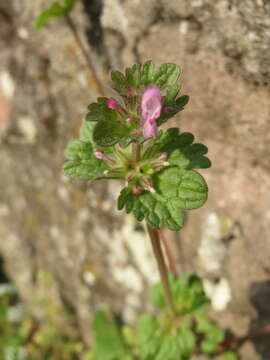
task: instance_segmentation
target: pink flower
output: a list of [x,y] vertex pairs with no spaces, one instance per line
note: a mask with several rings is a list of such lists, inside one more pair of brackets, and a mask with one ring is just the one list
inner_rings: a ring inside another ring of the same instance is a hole
[[104,160],[105,156],[102,152],[98,151],[96,151],[95,153],[94,151],[94,156],[99,159]]
[[106,103],[109,108],[114,110],[118,110],[120,109],[120,105],[113,99],[108,99]]
[[138,188],[133,188],[132,190],[133,194],[138,195],[140,195],[142,192],[142,190]]
[[142,97],[141,106],[141,123],[143,127],[143,135],[145,138],[152,137],[157,137],[157,126],[155,121],[160,115],[162,107],[161,98],[161,94],[158,88],[152,85],[147,87],[144,92]]
[[155,120],[150,118],[151,119],[146,120],[144,124],[143,125],[143,136],[146,138],[152,137],[156,137],[157,135],[157,126]]
[[103,153],[104,152],[99,151],[95,151],[94,154],[95,157],[106,162],[111,163],[109,164],[114,164],[115,162],[116,161],[112,158]]

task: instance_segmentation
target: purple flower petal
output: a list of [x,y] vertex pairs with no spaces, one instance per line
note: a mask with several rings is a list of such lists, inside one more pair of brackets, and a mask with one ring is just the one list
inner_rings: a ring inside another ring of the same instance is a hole
[[148,119],[143,125],[143,136],[146,138],[152,137],[156,137],[157,135],[157,127],[156,123],[154,119]]
[[156,120],[160,115],[162,107],[161,98],[161,94],[158,88],[154,86],[150,86],[145,89],[145,90],[142,97],[141,106],[142,119],[141,120],[143,125],[147,120],[151,119]]
[[157,125],[155,121],[160,115],[162,107],[161,98],[161,94],[158,88],[154,86],[150,86],[145,89],[142,97],[141,106],[141,123],[143,127],[143,135],[145,138],[152,137],[157,137]]

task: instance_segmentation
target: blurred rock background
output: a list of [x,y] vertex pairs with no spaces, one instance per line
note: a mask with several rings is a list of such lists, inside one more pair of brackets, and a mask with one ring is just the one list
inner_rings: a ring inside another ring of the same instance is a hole
[[[179,234],[167,233],[176,254],[181,271],[197,271],[205,280],[205,286],[213,302],[212,316],[225,328],[239,336],[267,324],[270,320],[269,292],[270,222],[270,124],[270,3],[266,0],[125,0],[85,0],[78,3],[72,15],[84,43],[94,61],[97,71],[109,94],[108,73],[111,68],[121,69],[134,63],[152,59],[155,63],[176,62],[182,69],[182,91],[191,97],[189,105],[174,122],[182,131],[194,131],[197,140],[207,144],[213,165],[211,169],[204,172],[210,187],[210,197],[207,205],[191,214],[183,231]],[[65,320],[61,309],[68,306],[71,310],[85,343],[90,343],[89,322],[94,309],[108,306],[130,323],[148,305],[147,292],[149,287],[158,277],[147,238],[142,225],[135,223],[132,217],[124,216],[116,210],[115,204],[120,184],[99,183],[95,184],[73,183],[62,175],[63,151],[68,141],[77,135],[88,104],[96,99],[97,92],[79,48],[63,20],[52,21],[42,30],[35,30],[34,23],[39,13],[48,6],[48,1],[0,0],[0,135],[1,139],[0,166],[0,250],[2,270],[14,283],[28,310],[40,321],[48,318],[48,308],[40,304],[54,304],[53,322],[62,327]],[[270,360],[269,335],[252,342],[246,343],[241,349],[244,360]]]

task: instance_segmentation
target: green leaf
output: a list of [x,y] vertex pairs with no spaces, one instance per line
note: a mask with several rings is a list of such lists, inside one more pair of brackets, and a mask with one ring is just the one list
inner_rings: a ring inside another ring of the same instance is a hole
[[199,320],[198,318],[197,328],[197,332],[201,333],[204,335],[204,339],[201,344],[201,348],[203,352],[210,353],[210,354],[216,352],[217,348],[217,345],[224,341],[224,332],[215,324],[208,320],[204,318],[200,318]]
[[146,62],[145,62],[141,68],[140,79],[140,81],[141,85],[146,86],[151,85],[153,81],[154,69],[154,65],[152,61],[150,60]]
[[165,98],[164,103],[165,105],[173,103],[180,90],[181,86],[179,83],[175,83],[175,84],[168,88],[166,97]]
[[93,329],[95,333],[95,352],[96,360],[113,360],[120,359],[126,355],[126,350],[125,346],[124,341],[116,325],[109,321],[106,316],[104,312],[99,311],[95,315],[93,325]]
[[42,12],[39,16],[36,21],[36,28],[40,28],[44,26],[48,23],[48,21],[54,18],[62,17],[69,13],[74,7],[75,5],[76,0],[64,0],[63,6],[59,1],[57,1],[53,2],[49,8]]
[[160,125],[167,121],[169,119],[174,116],[179,112],[183,110],[184,110],[185,105],[187,104],[189,100],[189,96],[185,95],[182,96],[175,100],[169,100],[170,97],[174,95],[174,91],[175,93],[178,85],[177,83],[174,89],[173,89],[171,95],[169,92],[169,98],[165,97],[164,101],[165,109],[167,110],[163,110],[160,117],[157,120],[157,124]]
[[92,137],[93,135],[93,131],[95,124],[93,123],[94,122],[84,121],[80,129],[80,140],[81,140],[85,142],[91,142],[93,141]]
[[133,128],[133,124],[129,124],[125,122],[126,116],[115,110],[108,108],[107,103],[106,105],[108,99],[103,97],[104,98],[98,98],[98,102],[88,105],[89,112],[86,117],[86,120],[90,122],[97,122],[92,131],[92,136],[93,140],[98,146],[105,147],[111,146],[117,143],[124,144],[124,147],[128,145],[132,139],[130,134]]
[[124,189],[120,194],[118,202],[118,210],[125,208],[127,213],[133,212],[137,220],[141,221],[145,218],[150,225],[157,229],[166,226],[172,230],[179,230],[183,225],[183,214],[181,210],[188,210],[197,208],[203,205],[207,199],[207,185],[202,176],[194,171],[189,171],[175,167],[168,167],[153,176],[153,183],[156,193],[144,192],[140,195],[134,195],[130,189]]
[[181,168],[189,170],[201,168],[208,168],[212,165],[210,161],[205,155],[209,151],[205,145],[198,143],[193,143],[195,137],[190,133],[185,133],[179,134],[179,128],[170,128],[164,132],[160,132],[152,151],[152,156],[159,153],[167,152],[170,154],[168,160],[172,165],[176,165]]
[[163,309],[166,307],[166,303],[164,293],[163,285],[159,282],[150,288],[149,297],[153,304],[158,308]]
[[180,75],[180,70],[178,66],[174,64],[170,63],[166,63],[161,65],[160,65],[155,72],[153,79],[154,84],[155,84],[160,88],[162,88],[167,85],[174,85],[175,83],[178,79]]
[[113,120],[109,121],[99,121],[94,128],[93,134],[93,138],[94,142],[101,146],[111,146],[124,140],[124,138],[129,137],[130,130],[119,121]]
[[88,114],[86,116],[86,121],[105,121],[113,116],[117,116],[116,115],[115,111],[109,108],[108,109],[107,102],[108,98],[103,97],[99,97],[97,103],[93,103],[88,106],[88,110],[89,110]]
[[187,329],[183,329],[179,331],[178,337],[179,351],[181,355],[185,357],[190,356],[195,349],[196,347],[196,339],[194,334],[191,330]]
[[179,230],[183,225],[183,215],[180,209],[173,207],[170,202],[156,194],[145,192],[138,196],[132,193],[131,188],[127,191],[122,190],[118,202],[118,210],[125,208],[127,213],[133,212],[133,213],[138,221],[141,221],[145,218],[148,223],[152,226],[157,229],[161,228],[162,226],[166,226],[172,230]]
[[121,93],[122,92],[127,88],[127,81],[125,77],[121,72],[117,71],[112,71],[111,74],[111,78],[113,83],[113,87],[119,92]]
[[141,72],[141,65],[139,64],[134,64],[131,68],[127,68],[125,72],[127,82],[127,86],[130,88],[138,88],[136,87],[140,86]]
[[169,204],[174,208],[180,208],[184,210],[188,210],[195,209],[200,207],[204,204],[207,199],[208,188],[206,183],[202,176],[198,173],[194,171],[187,170],[181,169],[177,167],[169,167],[158,174],[156,187],[161,196],[166,199]]
[[65,163],[63,168],[65,175],[75,179],[82,180],[94,180],[98,178],[104,177],[103,171],[109,168],[108,167],[105,162],[101,160],[94,157],[92,144],[90,142],[86,142],[79,140],[72,140],[68,145],[65,151],[65,156],[69,161]]
[[[169,277],[171,291],[173,296],[173,300],[177,313],[182,316],[187,315],[193,316],[201,313],[206,310],[209,304],[209,300],[206,295],[204,291],[202,282],[200,278],[195,275],[191,274],[185,274],[175,278],[171,276]],[[166,306],[166,304],[163,287],[161,283],[159,283],[150,288],[150,298],[154,305],[163,310]]]
[[226,351],[220,359],[221,360],[239,360],[239,356],[234,352],[230,351],[227,352]]
[[159,333],[158,334],[159,324],[157,318],[152,315],[144,315],[139,318],[137,325],[137,332],[138,346],[142,359],[153,359],[159,349],[161,337]]
[[162,337],[161,340],[160,344],[160,348],[156,356],[155,355],[155,360],[165,360],[163,359],[170,360],[182,359],[181,354],[182,356],[181,348],[179,343],[179,337],[176,335],[166,334],[166,336]]

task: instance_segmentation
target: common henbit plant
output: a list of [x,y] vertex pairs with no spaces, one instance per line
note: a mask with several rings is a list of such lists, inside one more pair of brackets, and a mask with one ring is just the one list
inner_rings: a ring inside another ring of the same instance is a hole
[[170,284],[172,292],[173,300],[178,316],[174,318],[168,317],[166,311],[166,302],[161,284],[157,284],[151,289],[150,296],[152,302],[155,307],[159,309],[158,315],[144,315],[139,318],[135,328],[124,326],[126,327],[120,328],[103,312],[96,312],[93,324],[93,330],[95,335],[96,343],[95,349],[92,355],[92,360],[182,360],[186,360],[191,358],[192,354],[206,353],[213,357],[216,353],[215,359],[220,360],[238,360],[237,355],[231,351],[226,351],[219,355],[219,345],[225,338],[224,332],[215,324],[207,318],[206,313],[209,303],[209,301],[204,292],[202,282],[197,276],[186,274],[178,278],[170,277]]
[[[111,76],[113,88],[118,95],[114,98],[101,97],[87,107],[89,111],[82,126],[79,139],[74,140],[68,144],[65,153],[68,160],[64,166],[64,173],[73,179],[94,181],[101,179],[122,180],[123,186],[118,198],[118,209],[133,214],[138,221],[145,220],[160,273],[162,284],[154,287],[151,296],[153,302],[160,310],[160,316],[146,315],[139,320],[135,347],[127,345],[113,324],[107,321],[104,313],[97,313],[94,325],[96,335],[96,348],[95,359],[101,360],[111,359],[174,360],[189,359],[195,352],[217,353],[224,338],[223,332],[214,324],[201,315],[208,302],[203,290],[201,280],[195,276],[186,275],[179,278],[169,277],[160,241],[160,229],[166,227],[171,230],[180,230],[184,224],[184,211],[201,207],[207,199],[208,188],[204,179],[195,169],[211,167],[210,160],[206,157],[207,149],[205,145],[194,142],[194,136],[190,133],[180,132],[178,128],[160,129],[162,125],[179,112],[183,110],[189,99],[187,95],[179,96],[180,86],[178,82],[180,70],[175,64],[165,63],[156,68],[151,60],[142,65],[136,64],[124,72],[112,71]],[[232,360],[238,358],[232,353],[226,353],[222,359]]]

